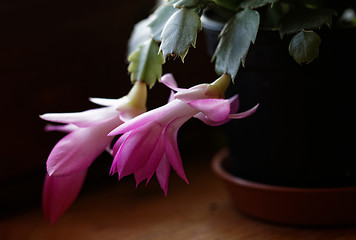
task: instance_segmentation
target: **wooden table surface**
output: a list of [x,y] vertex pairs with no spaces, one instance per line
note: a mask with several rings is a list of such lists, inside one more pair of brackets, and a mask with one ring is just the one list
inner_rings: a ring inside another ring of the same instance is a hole
[[43,219],[40,207],[31,210],[23,213],[0,220],[0,240],[27,239],[39,240],[43,239],[60,240],[64,239],[87,240],[96,239],[105,240],[109,239],[136,240],[180,240],[185,239],[208,240],[240,240],[259,239],[266,240],[293,239],[314,240],[318,239],[327,240],[356,239],[356,227],[310,228],[284,226],[258,221],[242,214],[234,209],[228,197],[225,187],[210,169],[211,154],[202,154],[191,159],[187,158],[184,159],[186,171],[190,184],[186,184],[173,173],[171,176],[168,194],[166,198],[155,180],[151,182],[146,186],[142,183],[135,189],[134,179],[129,177],[118,183],[106,185],[99,189],[81,194],[75,203],[63,217],[53,226]]

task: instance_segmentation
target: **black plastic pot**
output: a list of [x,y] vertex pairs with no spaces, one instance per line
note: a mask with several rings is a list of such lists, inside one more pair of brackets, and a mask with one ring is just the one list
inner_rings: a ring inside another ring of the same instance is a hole
[[[242,120],[230,121],[228,126],[229,146],[231,155],[234,160],[230,172],[244,179],[260,183],[284,186],[316,188],[333,187],[356,186],[355,119],[356,100],[354,96],[356,78],[355,74],[356,64],[355,58],[356,48],[356,28],[332,30],[328,29],[318,32],[322,40],[318,59],[306,66],[300,66],[289,55],[288,50],[289,38],[280,39],[279,33],[274,31],[259,31],[255,44],[251,46],[246,61],[246,68],[241,67],[235,80],[235,84],[229,87],[228,97],[238,92],[242,111],[252,107],[256,104],[260,104],[258,111],[252,116]],[[208,20],[208,24],[203,24],[210,53],[213,54],[217,41],[219,30],[211,28],[212,24]]]

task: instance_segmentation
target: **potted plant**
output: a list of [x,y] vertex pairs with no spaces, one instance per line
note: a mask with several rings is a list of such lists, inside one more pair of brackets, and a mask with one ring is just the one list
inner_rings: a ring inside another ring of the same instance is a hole
[[[239,70],[236,83],[228,90],[239,93],[242,110],[255,102],[260,102],[259,110],[251,118],[228,123],[228,129],[230,158],[216,158],[214,164],[215,171],[226,180],[238,208],[243,211],[260,218],[286,223],[303,224],[327,224],[344,223],[354,221],[355,211],[352,207],[352,202],[355,198],[355,157],[349,144],[353,144],[350,135],[354,133],[352,110],[355,104],[348,89],[353,88],[353,67],[348,61],[345,52],[356,52],[352,45],[356,38],[356,29],[351,26],[355,18],[354,13],[346,3],[341,2],[336,5],[327,1],[319,1],[316,5],[308,6],[302,1],[279,1],[271,7],[259,7],[260,25],[255,44],[251,46],[246,59],[246,67]],[[223,17],[216,23],[209,15],[213,13],[209,11],[205,17],[208,41],[214,42],[210,39],[217,39],[217,35],[223,36],[226,25],[221,24]],[[344,114],[325,118],[332,109],[344,109]],[[215,49],[216,43],[212,43],[210,50],[211,54],[219,54]],[[283,13],[278,11],[284,8],[288,10]],[[325,105],[325,99],[331,100]],[[344,21],[349,17],[351,21]],[[332,18],[334,22],[331,27]]]
[[[106,149],[114,156],[111,173],[118,173],[119,178],[134,173],[137,182],[150,179],[155,173],[163,190],[167,194],[169,172],[171,167],[187,182],[176,141],[178,128],[191,117],[196,117],[210,125],[221,125],[232,119],[229,133],[231,140],[230,149],[231,157],[221,157],[213,164],[226,180],[238,179],[238,188],[230,186],[231,191],[238,194],[236,198],[245,200],[236,203],[238,208],[254,216],[281,222],[303,224],[322,224],[343,223],[355,221],[355,208],[344,219],[345,209],[355,199],[356,173],[352,148],[353,116],[350,110],[355,105],[352,97],[352,60],[347,59],[355,49],[355,16],[350,3],[340,1],[336,4],[329,1],[257,0],[169,0],[159,2],[151,15],[135,25],[128,46],[129,71],[134,86],[127,96],[119,99],[90,99],[95,103],[106,107],[72,114],[47,114],[40,116],[45,120],[67,124],[59,127],[50,126],[48,130],[62,130],[70,133],[55,146],[47,161],[47,175],[43,194],[45,215],[55,222],[73,201],[81,188],[88,167],[97,156]],[[162,66],[168,59],[178,57],[183,61],[191,46],[195,47],[197,34],[204,28],[212,42],[209,46],[218,79],[209,84],[202,84],[186,89],[179,88],[171,75],[162,76]],[[146,112],[146,86],[153,87],[158,80],[174,91],[167,105]],[[333,222],[329,217],[325,222],[318,219],[310,221],[305,213],[311,213],[310,207],[320,206],[323,199],[335,201],[318,210],[317,214],[336,203],[341,187],[344,199],[332,213]],[[315,191],[323,193],[331,187],[338,190],[330,195],[312,195]],[[270,216],[276,209],[282,210],[277,217]],[[120,137],[110,149],[115,136]],[[270,191],[272,195],[258,195]],[[281,201],[288,204],[281,208]],[[289,211],[293,217],[285,217]],[[289,200],[301,199],[296,203]],[[308,199],[315,199],[309,205]],[[337,216],[340,209],[342,217]],[[231,125],[237,121],[237,127]]]

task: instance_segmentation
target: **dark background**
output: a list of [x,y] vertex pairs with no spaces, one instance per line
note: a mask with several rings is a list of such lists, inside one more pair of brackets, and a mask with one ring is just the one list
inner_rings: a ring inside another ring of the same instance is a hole
[[[124,1],[120,0],[90,1],[81,1],[8,0],[0,2],[0,48],[1,110],[0,193],[0,219],[36,206],[40,206],[46,159],[54,144],[64,135],[56,132],[45,133],[43,129],[46,123],[37,116],[49,112],[65,112],[82,111],[96,106],[88,101],[89,97],[117,98],[126,94],[131,86],[127,72],[126,47],[131,31],[135,23],[148,15],[155,4],[153,0]],[[203,33],[198,33],[198,49],[191,48],[183,65],[179,59],[170,60],[164,65],[163,73],[173,72],[180,87],[189,87],[197,83],[210,82],[217,78],[205,49]],[[179,140],[182,157],[196,152],[214,149],[220,144],[220,128],[208,127],[196,120],[191,120],[179,131]],[[84,189],[94,189],[104,182],[116,183],[116,177],[108,176],[111,158],[107,154],[103,154],[100,161],[95,161],[91,168]],[[149,93],[148,102],[149,109],[162,105],[167,101],[169,90],[161,84],[157,84]]]

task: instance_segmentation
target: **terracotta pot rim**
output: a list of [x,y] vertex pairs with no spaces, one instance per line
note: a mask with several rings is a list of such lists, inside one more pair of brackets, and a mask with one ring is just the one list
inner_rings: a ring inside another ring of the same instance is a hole
[[314,193],[343,192],[356,191],[356,186],[352,187],[348,186],[349,187],[332,187],[314,188],[296,187],[280,186],[256,182],[245,179],[232,174],[223,167],[222,163],[227,160],[230,154],[228,148],[223,148],[214,156],[211,165],[214,172],[219,176],[226,181],[248,188],[253,189],[263,190],[277,192],[283,192]]
[[356,197],[356,187],[306,188],[276,186],[255,182],[240,178],[229,173],[223,168],[222,163],[229,160],[229,151],[225,148],[218,152],[212,160],[212,169],[225,183],[233,204],[240,211],[255,218],[277,223],[305,226],[320,226],[354,224],[356,223],[356,209],[355,205]]

